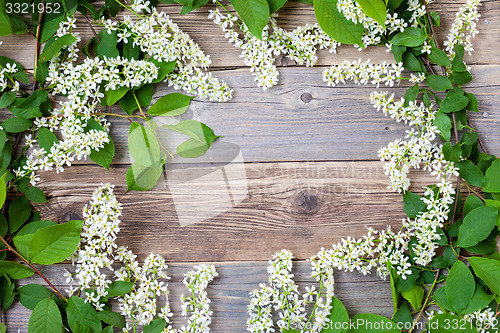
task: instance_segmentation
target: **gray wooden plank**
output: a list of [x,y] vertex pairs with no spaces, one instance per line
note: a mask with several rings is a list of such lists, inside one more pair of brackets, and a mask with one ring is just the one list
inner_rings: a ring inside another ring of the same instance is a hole
[[[126,191],[125,178],[126,168],[111,168],[109,172],[96,166],[74,166],[60,175],[49,173],[43,175],[39,186],[48,196],[50,202],[38,206],[42,218],[63,221],[81,218],[81,209],[89,201],[92,191],[104,181],[117,185],[116,192],[118,200],[123,204],[123,215],[118,244],[130,246],[136,253],[145,254],[152,252],[159,253],[176,262],[199,261],[264,260],[284,247],[292,250],[298,259],[306,259],[317,253],[320,247],[327,247],[349,235],[359,237],[366,233],[365,225],[380,229],[390,225],[398,230],[405,215],[402,208],[402,196],[386,188],[388,183],[381,162],[278,162],[217,165],[178,165],[166,172],[166,179],[151,191],[122,194]],[[412,191],[421,192],[424,185],[435,183],[435,178],[422,171],[416,171],[413,175]]]
[[[263,261],[255,262],[214,262],[219,275],[208,287],[208,294],[212,301],[211,308],[214,312],[212,319],[211,331],[217,333],[245,333],[247,319],[246,308],[249,302],[249,291],[258,288],[258,284],[267,282],[267,275],[266,270],[267,262]],[[335,272],[335,296],[343,302],[351,316],[356,314],[369,312],[391,317],[393,313],[390,285],[388,281],[382,281],[375,275],[364,276],[356,273],[339,272]],[[182,284],[183,274],[192,268],[193,263],[170,263],[168,272],[172,279],[169,283],[171,306],[174,313],[174,328],[186,323],[180,314],[180,304],[179,297],[186,290]],[[16,300],[14,306],[3,314],[9,332],[27,332],[28,319],[31,311],[25,308]],[[299,289],[302,293],[305,287],[316,282],[310,277],[310,263],[303,261],[296,261],[294,265],[295,280],[299,285]],[[49,277],[56,287],[64,290],[67,286],[62,275],[64,267],[72,271],[71,265],[61,264],[50,266],[41,266],[40,270]],[[21,284],[35,283],[45,284],[37,275],[28,279],[20,280]]]
[[[168,163],[185,163],[220,162],[228,145],[241,150],[241,160],[248,162],[280,161],[359,160],[376,160],[379,148],[396,139],[403,137],[408,127],[378,113],[369,103],[369,94],[377,88],[370,86],[358,86],[351,83],[328,88],[321,78],[322,68],[282,68],[280,84],[265,92],[254,85],[253,79],[246,69],[223,70],[215,73],[235,88],[234,99],[226,103],[209,102],[197,98],[193,100],[190,109],[177,119],[198,119],[213,128],[216,134],[225,136],[217,141],[206,155],[199,159],[177,159]],[[474,81],[463,89],[475,93],[478,98],[481,112],[469,114],[490,153],[500,154],[499,128],[500,124],[500,95],[499,84],[500,66],[473,66]],[[130,122],[124,118],[108,117],[112,123],[111,136],[116,146],[115,163],[131,163],[128,151],[128,137]],[[171,151],[188,137],[166,129],[160,136],[165,146]],[[157,88],[153,101],[174,90],[161,83]],[[380,91],[387,90],[403,97],[407,84],[395,88],[379,87]],[[3,110],[0,114],[0,119],[7,117],[10,112]],[[74,163],[93,163],[89,160]],[[156,120],[164,123],[165,118]]]
[[[221,157],[219,153],[228,144],[233,144],[240,148],[242,159],[248,162],[275,161],[340,160],[377,160],[377,150],[392,141],[404,137],[408,126],[400,124],[376,111],[369,102],[370,93],[377,89],[372,86],[360,86],[350,83],[329,88],[322,80],[322,68],[282,68],[280,83],[266,92],[255,86],[253,79],[246,69],[225,70],[215,73],[235,89],[233,101],[225,103],[214,103],[194,98],[189,111],[178,119],[198,119],[213,128],[216,134],[225,136],[219,140],[220,146],[214,145],[203,158],[196,160],[177,159],[169,162],[177,163],[215,161]],[[474,81],[463,88],[477,95],[481,113],[468,113],[490,153],[500,154],[499,130],[500,126],[500,95],[499,84],[500,66],[473,66]],[[129,163],[127,143],[130,124],[128,120],[114,117],[111,136],[116,145],[117,153],[113,163]],[[174,152],[175,147],[187,138],[166,129],[161,135],[164,145]],[[379,91],[387,90],[399,97],[404,95],[407,84],[395,88],[379,87]],[[161,84],[156,90],[154,100],[174,90]]]

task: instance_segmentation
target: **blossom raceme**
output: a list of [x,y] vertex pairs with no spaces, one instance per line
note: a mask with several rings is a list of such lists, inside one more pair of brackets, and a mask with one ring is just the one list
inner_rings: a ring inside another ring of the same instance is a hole
[[210,331],[211,318],[210,301],[206,289],[208,285],[218,275],[214,265],[199,264],[185,275],[184,284],[192,296],[181,298],[183,314],[187,319],[187,324],[178,329],[173,328],[168,286],[167,282],[170,278],[167,274],[168,265],[162,256],[152,253],[147,256],[142,265],[138,262],[137,257],[129,248],[116,245],[117,236],[120,230],[122,207],[114,194],[114,185],[103,184],[93,192],[91,202],[85,206],[83,212],[84,221],[82,231],[80,244],[72,257],[75,272],[66,272],[67,282],[72,284],[68,291],[69,295],[85,295],[85,301],[92,304],[98,311],[103,310],[106,305],[109,288],[113,282],[120,281],[132,282],[133,286],[130,291],[121,296],[117,297],[119,311],[130,320],[123,331],[136,330],[139,325],[146,325],[155,319],[162,318],[166,321],[167,326],[163,332],[168,333],[193,332],[201,333]]

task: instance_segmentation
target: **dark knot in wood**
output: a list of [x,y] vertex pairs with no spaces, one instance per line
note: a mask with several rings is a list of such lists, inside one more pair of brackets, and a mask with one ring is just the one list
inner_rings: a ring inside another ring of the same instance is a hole
[[317,196],[309,192],[303,192],[299,195],[298,200],[298,205],[302,207],[303,209],[307,211],[311,211],[315,209],[318,205],[318,201]]
[[307,104],[308,103],[313,99],[312,95],[311,94],[306,92],[307,93],[302,93],[300,97],[301,101]]
[[79,214],[72,211],[68,211],[68,212],[63,213],[60,218],[60,222],[63,223],[65,223],[72,220],[81,220],[82,218]]

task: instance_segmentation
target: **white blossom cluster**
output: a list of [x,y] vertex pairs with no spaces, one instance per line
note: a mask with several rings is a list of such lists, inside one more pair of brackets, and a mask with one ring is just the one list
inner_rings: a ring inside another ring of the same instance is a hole
[[485,333],[498,330],[498,320],[495,312],[490,308],[485,308],[487,309],[479,310],[473,313],[464,315],[464,319],[474,324],[479,333]]
[[451,59],[455,57],[454,49],[456,45],[463,45],[465,50],[470,55],[474,51],[471,39],[475,37],[479,32],[477,28],[477,23],[481,15],[478,12],[478,8],[481,4],[481,0],[467,0],[466,4],[460,8],[456,15],[455,20],[444,43],[445,49]]
[[[287,250],[282,250],[273,256],[267,269],[269,275],[268,284],[261,283],[258,288],[250,293],[251,299],[248,308],[249,319],[247,321],[247,330],[251,332],[274,332],[273,311],[278,311],[279,317],[276,324],[282,330],[293,328],[298,328],[305,332],[319,332],[327,324],[331,308],[331,303],[334,292],[334,285],[333,270],[331,266],[324,266],[314,261],[312,275],[321,284],[318,292],[314,286],[307,286],[305,291],[302,295],[298,289],[298,285],[293,281],[292,266],[293,253]],[[306,306],[314,304],[311,315],[307,317]]]
[[379,154],[381,160],[386,162],[383,168],[390,179],[389,188],[399,192],[407,191],[411,183],[408,174],[410,170],[422,168],[435,176],[439,182],[433,186],[425,188],[423,200],[427,207],[426,211],[420,214],[414,219],[403,219],[402,228],[396,232],[389,227],[385,230],[379,231],[367,227],[368,233],[359,239],[348,237],[327,250],[323,249],[313,258],[324,266],[331,266],[340,270],[357,271],[363,274],[368,274],[375,268],[378,275],[385,279],[389,273],[387,266],[388,261],[402,279],[412,274],[408,253],[410,240],[415,237],[416,241],[411,249],[414,254],[415,263],[419,265],[427,265],[433,258],[437,246],[436,241],[440,239],[439,228],[442,228],[454,200],[453,196],[455,192],[451,178],[459,175],[454,164],[445,160],[442,151],[442,146],[433,142],[439,132],[433,124],[434,116],[436,111],[422,103],[409,102],[407,107],[404,99],[395,100],[394,95],[388,96],[387,92],[380,93],[375,91],[371,95],[371,102],[376,109],[399,122],[403,122],[413,127],[408,131],[405,139],[399,139],[380,149]]
[[[402,62],[395,64],[387,64],[385,61],[381,64],[372,64],[369,58],[365,63],[360,59],[357,61],[350,61],[346,60],[340,65],[335,65],[328,68],[323,71],[323,79],[327,84],[329,86],[335,86],[340,83],[344,84],[347,81],[352,81],[356,84],[365,85],[369,83],[377,86],[377,89],[381,83],[391,87],[395,84],[399,85],[402,79],[402,72],[404,68]],[[415,76],[414,74],[410,80],[420,82],[425,79],[425,75]]]
[[[113,186],[109,184],[105,184],[94,191],[90,203],[86,205],[83,210],[83,217],[84,221],[81,236],[81,242],[72,257],[72,263],[76,268],[74,273],[66,272],[67,283],[76,281],[79,287],[84,290],[87,301],[92,303],[98,310],[102,309],[104,305],[99,299],[106,297],[108,293],[106,289],[111,282],[108,278],[106,273],[101,270],[105,268],[113,272],[114,255],[112,254],[116,247],[115,241],[119,230],[120,218],[123,209],[113,193]],[[71,287],[68,294],[80,293],[80,291]]]
[[[122,207],[113,192],[114,185],[104,184],[94,191],[91,202],[84,207],[83,213],[84,221],[81,237],[81,242],[72,257],[73,265],[77,267],[74,273],[66,272],[67,283],[76,282],[78,287],[71,286],[68,291],[69,295],[84,293],[86,301],[95,306],[97,310],[102,310],[104,306],[101,299],[108,296],[109,287],[113,281],[129,281],[134,283],[132,290],[124,295],[118,298],[120,312],[131,319],[132,327],[128,322],[123,331],[135,330],[140,325],[146,325],[156,318],[164,318],[167,323],[164,333],[197,332],[208,332],[212,313],[209,309],[210,300],[205,290],[207,285],[218,275],[214,266],[201,264],[185,275],[184,283],[192,295],[197,294],[197,298],[182,297],[183,315],[191,313],[187,326],[183,326],[180,330],[172,328],[172,313],[170,307],[168,286],[165,280],[171,279],[167,274],[167,266],[164,258],[159,255],[151,253],[147,257],[142,265],[136,260],[137,256],[126,247],[117,247],[115,242],[119,231],[120,217],[122,213]],[[159,306],[158,301],[163,296],[165,297],[164,306]]]
[[193,267],[194,270],[187,273],[184,278],[183,283],[190,292],[192,296],[181,296],[182,306],[182,315],[186,317],[190,314],[186,325],[182,326],[179,332],[187,332],[196,333],[209,332],[210,328],[212,312],[209,308],[210,302],[211,302],[207,295],[206,289],[208,285],[218,274],[216,271],[215,266],[211,265],[201,264]]
[[[19,82],[14,79],[13,75],[19,71],[18,67],[17,69],[17,64],[13,63],[6,63],[5,67],[4,67],[0,65],[0,92],[2,92],[8,88],[12,89],[10,90],[14,92],[15,92],[19,91],[20,85],[19,87]],[[12,84],[10,87],[9,82],[9,80]],[[1,46],[2,42],[0,42]]]
[[119,28],[110,20],[102,22],[107,32],[117,31],[118,40],[138,47],[151,58],[163,62],[176,61],[177,70],[166,77],[165,82],[177,89],[181,89],[188,93],[196,94],[200,97],[213,101],[226,102],[232,98],[232,91],[225,82],[213,77],[212,74],[204,71],[211,63],[210,57],[204,54],[200,47],[170,19],[168,15],[153,8],[149,16],[141,16],[142,9],[146,8],[142,0],[134,2],[134,7],[128,9],[135,10],[136,15],[141,17],[134,21],[130,16],[125,15],[122,23]]
[[[277,84],[279,73],[274,62],[276,56],[283,54],[293,60],[300,65],[312,66],[317,62],[318,58],[316,55],[317,48],[324,49],[328,49],[332,52],[336,52],[336,48],[340,44],[335,41],[320,29],[318,24],[308,24],[289,32],[279,27],[276,21],[277,14],[273,14],[268,24],[264,29],[261,40],[252,35],[244,23],[235,16],[226,10],[224,15],[218,7],[214,10],[210,10],[208,18],[213,20],[221,28],[229,42],[238,48],[242,50],[240,57],[244,58],[245,65],[249,67],[255,78],[257,85],[265,90]],[[224,8],[217,0],[213,2]],[[234,26],[239,26],[239,33],[235,27]]]

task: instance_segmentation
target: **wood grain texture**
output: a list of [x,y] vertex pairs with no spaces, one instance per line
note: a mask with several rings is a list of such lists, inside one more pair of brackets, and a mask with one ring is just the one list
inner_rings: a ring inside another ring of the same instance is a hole
[[[259,261],[255,262],[214,262],[219,275],[208,287],[208,294],[212,301],[211,308],[214,312],[212,319],[211,332],[218,333],[245,333],[247,319],[246,308],[249,303],[249,292],[258,287],[259,283],[267,282],[267,275],[266,270],[267,262]],[[389,281],[381,281],[376,275],[369,275],[365,276],[354,273],[339,272],[335,272],[335,296],[342,300],[350,315],[369,312],[391,317],[393,313],[392,301]],[[172,277],[169,283],[171,306],[174,313],[174,327],[178,327],[186,322],[181,315],[179,296],[187,291],[182,284],[183,274],[192,268],[192,263],[169,263],[168,275]],[[16,304],[4,314],[8,327],[8,332],[26,331],[28,319],[31,312],[17,302]],[[298,260],[294,265],[295,280],[299,286],[299,291],[303,292],[305,287],[316,283],[310,276],[310,263]],[[56,265],[48,267],[41,267],[42,272],[50,277],[56,288],[64,289],[68,287],[62,274],[64,267],[73,272],[71,265]],[[40,278],[34,276],[28,282],[45,284]],[[22,282],[27,283],[28,279]]]
[[[92,192],[102,181],[118,185],[116,191],[119,201],[123,203],[123,216],[118,244],[128,246],[142,257],[152,252],[161,254],[175,262],[201,261],[266,260],[283,247],[292,250],[298,259],[306,259],[317,253],[321,247],[328,247],[348,235],[359,237],[366,232],[365,225],[380,228],[390,225],[398,229],[404,216],[401,195],[387,189],[387,180],[380,162],[275,162],[271,163],[260,163],[216,165],[178,165],[166,172],[166,179],[149,192],[137,192],[121,195],[126,190],[125,181],[126,168],[111,168],[109,172],[95,166],[76,166],[66,170],[63,177],[53,174],[44,174],[39,186],[49,197],[49,203],[39,206],[42,218],[63,221],[80,218],[82,208],[89,200]],[[421,192],[424,185],[435,183],[435,179],[422,172],[415,172],[412,191]]]
[[[329,88],[322,80],[322,68],[282,68],[279,85],[265,91],[257,87],[247,69],[220,70],[215,74],[225,80],[235,89],[233,101],[219,104],[194,98],[188,111],[177,119],[198,119],[213,128],[216,134],[224,136],[201,159],[177,159],[168,163],[191,163],[218,162],[226,158],[224,153],[220,154],[228,144],[236,145],[241,151],[241,158],[247,162],[278,161],[363,160],[376,160],[378,149],[397,139],[402,138],[409,127],[386,117],[371,106],[369,100],[370,93],[375,90],[375,86],[360,86],[350,83]],[[500,66],[473,66],[474,81],[463,88],[477,95],[481,112],[477,113],[468,112],[473,124],[478,130],[490,153],[500,154],[500,80]],[[129,164],[128,137],[130,122],[124,118],[109,117],[112,123],[111,135],[116,147],[116,154],[113,163]],[[176,146],[188,138],[183,135],[166,129],[159,134],[164,146],[174,152]],[[407,84],[403,84],[399,87],[379,87],[379,91],[388,90],[398,98],[404,95]],[[174,90],[164,84],[157,87],[153,101]],[[4,110],[0,115],[0,119],[6,117],[10,112]],[[158,116],[157,123],[163,123],[169,120]],[[92,164],[91,160],[74,162]]]
[[[228,44],[221,29],[208,19],[208,10],[215,8],[210,5],[183,16],[179,15],[181,6],[160,4],[160,8],[169,14],[174,21],[181,29],[189,34],[213,60],[212,67],[222,67],[243,66],[243,61],[239,56],[239,50]],[[500,64],[497,57],[492,56],[498,48],[500,41],[500,27],[498,23],[500,19],[500,0],[483,1],[480,10],[481,16],[478,26],[480,33],[473,42],[475,50],[473,56],[468,58],[467,62],[471,64]],[[328,65],[340,63],[345,59],[356,60],[360,57],[364,59],[370,58],[375,61],[394,61],[390,53],[386,53],[384,47],[372,47],[363,52],[359,52],[351,46],[341,46],[337,54],[331,54],[327,51],[320,51],[320,59],[317,65]],[[29,69],[33,69],[34,49],[34,37],[25,35],[21,37],[15,36],[2,37],[4,43],[0,49],[0,54],[9,57],[16,59],[24,66]],[[292,30],[300,25],[316,22],[312,6],[293,1],[286,4],[279,12],[279,25],[288,30]],[[458,9],[465,1],[444,1],[440,0],[430,6],[430,10],[438,12],[441,16],[442,26],[436,30],[442,42],[455,18],[455,14]],[[91,32],[83,19],[79,15],[77,31],[81,34],[83,42],[91,38]],[[289,65],[293,63],[285,60],[277,63],[281,65]]]

